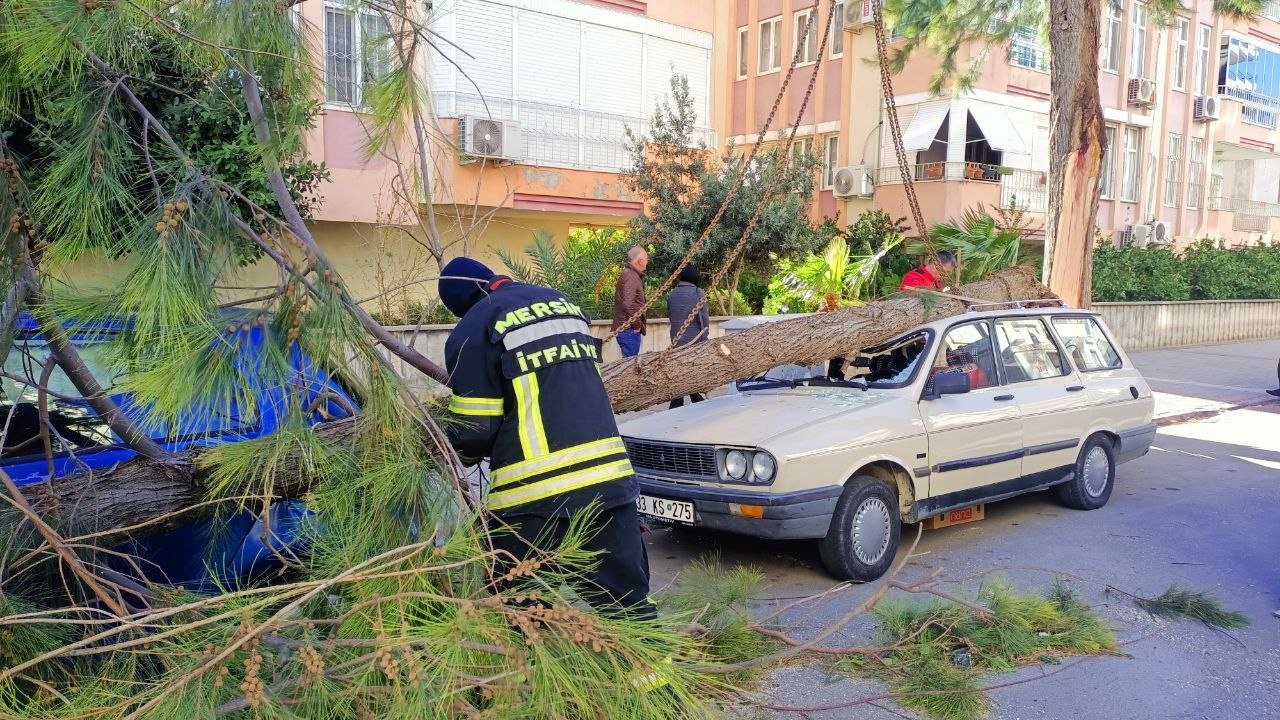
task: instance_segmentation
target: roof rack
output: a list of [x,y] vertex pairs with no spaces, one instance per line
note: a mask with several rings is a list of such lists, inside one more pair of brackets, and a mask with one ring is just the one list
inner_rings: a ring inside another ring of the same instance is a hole
[[1029,309],[1047,307],[1068,307],[1064,301],[1058,298],[1046,298],[1042,299],[1019,300],[1002,302],[975,303],[968,305],[967,312],[978,312],[1015,309]]

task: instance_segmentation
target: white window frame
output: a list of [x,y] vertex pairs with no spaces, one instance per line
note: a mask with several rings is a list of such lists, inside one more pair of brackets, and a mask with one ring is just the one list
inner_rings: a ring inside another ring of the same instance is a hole
[[[782,18],[781,15],[759,22],[758,27],[758,41],[757,52],[758,60],[757,75],[765,75],[780,71],[781,65],[781,53],[780,42],[781,38],[780,25]],[[764,42],[768,32],[769,43]],[[768,49],[770,55],[766,58],[766,48]]]
[[1117,131],[1116,126],[1108,125],[1104,127],[1104,136],[1106,143],[1100,166],[1100,198],[1105,199],[1114,199],[1116,187],[1115,169],[1116,171]]
[[1164,206],[1169,207],[1176,207],[1180,198],[1181,178],[1181,165],[1183,153],[1184,139],[1182,135],[1177,133],[1168,133],[1166,152]]
[[1190,28],[1189,18],[1177,17],[1173,37],[1173,62],[1171,86],[1173,90],[1185,92],[1186,86],[1187,67],[1189,58]]
[[[1106,72],[1118,74],[1123,48],[1124,35],[1123,31],[1124,17],[1124,11],[1123,4],[1118,0],[1114,4],[1108,0],[1102,0],[1105,7],[1103,25],[1103,37],[1101,45],[1101,69]],[[1115,52],[1111,52],[1113,43]]]
[[1212,60],[1212,26],[1202,24],[1198,26],[1197,53],[1195,75],[1194,79],[1196,96],[1204,96],[1210,94],[1208,76],[1210,69],[1213,65]]
[[[366,20],[375,19],[389,23],[385,17],[373,12],[355,10],[349,6],[332,3],[325,3],[324,10],[323,40],[324,46],[324,93],[325,105],[340,108],[359,108],[366,107],[364,95],[365,86],[368,80],[365,66],[372,49],[366,47],[364,37]],[[337,90],[330,76],[329,21],[331,15],[342,14],[351,19],[352,41],[350,49],[350,57],[352,96],[349,100],[336,99]],[[390,53],[392,40],[388,39],[386,50]],[[385,73],[389,68],[383,68],[381,72]]]
[[1142,3],[1134,3],[1131,24],[1129,51],[1129,78],[1146,78],[1147,31],[1148,19],[1147,6]]
[[[799,56],[797,67],[805,66],[816,63],[818,53],[819,39],[818,34],[820,22],[815,18],[810,25],[810,17],[814,14],[812,9],[796,11],[793,15],[793,34],[792,57]],[[802,37],[802,33],[808,24],[808,34]],[[799,54],[802,43],[804,52]]]
[[833,134],[826,137],[823,144],[823,175],[821,189],[827,190],[834,188],[834,175],[839,163],[839,134]]
[[808,155],[812,156],[814,152],[814,136],[806,136],[794,138],[790,149],[793,162],[798,161],[802,155]]
[[1124,139],[1123,154],[1121,160],[1121,172],[1119,192],[1120,200],[1124,202],[1138,202],[1141,188],[1141,167],[1139,163],[1142,141],[1142,131],[1139,127],[1125,126],[1124,131]]
[[844,6],[845,2],[835,2],[834,15],[832,24],[831,35],[828,41],[829,47],[829,59],[837,59],[843,57],[844,47]]
[[737,71],[736,80],[745,80],[749,75],[749,26],[738,27],[737,36]]
[[1188,186],[1186,205],[1187,209],[1200,209],[1200,197],[1203,193],[1204,153],[1204,139],[1196,137],[1191,137],[1189,145]]

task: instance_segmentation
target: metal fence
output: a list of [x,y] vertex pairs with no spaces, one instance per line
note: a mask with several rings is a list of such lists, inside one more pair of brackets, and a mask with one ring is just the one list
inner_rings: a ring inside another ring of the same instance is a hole
[[[1009,209],[1020,209],[1032,212],[1046,212],[1048,197],[1048,174],[1041,171],[1008,168],[988,163],[966,162],[933,162],[909,166],[912,178],[914,182],[949,181],[976,182],[1000,184],[1000,206]],[[897,166],[878,168],[876,175],[877,185],[902,183],[902,172]]]
[[[475,116],[519,122],[522,145],[515,159],[530,163],[615,172],[624,171],[632,165],[632,159],[626,143],[626,128],[639,136],[648,132],[649,122],[643,118],[593,111],[578,107],[492,97],[463,93],[437,93],[432,97],[435,113],[441,117]],[[715,135],[709,128],[697,128],[690,141],[715,147]]]

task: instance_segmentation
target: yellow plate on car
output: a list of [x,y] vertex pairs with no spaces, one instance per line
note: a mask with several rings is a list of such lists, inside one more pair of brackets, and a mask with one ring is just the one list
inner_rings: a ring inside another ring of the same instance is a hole
[[690,502],[665,499],[643,495],[639,495],[637,499],[637,510],[642,514],[679,522],[690,524],[694,523],[694,505]]

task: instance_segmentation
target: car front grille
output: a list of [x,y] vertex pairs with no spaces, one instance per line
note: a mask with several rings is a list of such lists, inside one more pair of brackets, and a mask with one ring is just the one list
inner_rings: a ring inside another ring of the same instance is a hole
[[628,439],[624,440],[632,464],[638,469],[655,471],[660,473],[715,480],[720,479],[714,447],[709,446],[683,445]]

